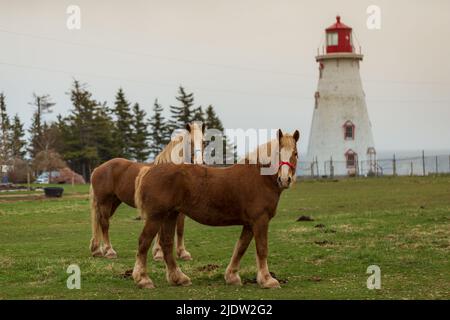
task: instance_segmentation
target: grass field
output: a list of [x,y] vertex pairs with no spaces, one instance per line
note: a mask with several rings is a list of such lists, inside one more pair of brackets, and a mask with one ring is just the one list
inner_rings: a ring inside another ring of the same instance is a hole
[[[282,288],[277,290],[262,290],[253,281],[256,274],[254,242],[242,261],[241,277],[245,283],[242,287],[225,286],[223,274],[240,231],[239,227],[217,228],[202,226],[189,219],[186,226],[186,245],[195,260],[180,263],[182,269],[191,278],[193,285],[189,287],[170,287],[165,280],[163,264],[149,261],[150,275],[157,288],[152,290],[141,290],[136,287],[131,278],[124,276],[125,271],[133,267],[138,235],[143,223],[135,220],[136,210],[122,205],[112,220],[111,229],[112,242],[119,256],[116,260],[91,258],[88,248],[90,232],[87,186],[66,187],[64,198],[54,200],[38,198],[28,199],[32,194],[20,197],[9,194],[0,195],[0,299],[250,299],[450,299],[450,176],[437,177],[409,177],[366,179],[351,179],[336,181],[301,181],[292,189],[282,194],[277,214],[270,224],[269,267],[282,282]],[[70,290],[66,288],[67,268],[71,264],[78,264],[81,269],[81,290]],[[378,265],[381,269],[381,290],[368,290],[366,286],[368,265]],[[297,222],[297,218],[302,215],[311,216],[315,221]]]

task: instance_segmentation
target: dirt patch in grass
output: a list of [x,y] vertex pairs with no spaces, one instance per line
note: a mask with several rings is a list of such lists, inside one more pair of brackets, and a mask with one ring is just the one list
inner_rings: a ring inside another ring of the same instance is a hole
[[307,222],[314,221],[314,219],[312,217],[303,215],[301,216],[297,219],[297,222]]
[[208,272],[213,271],[219,268],[220,266],[216,264],[206,264],[208,265],[201,266],[196,269],[199,271],[204,272]]
[[126,279],[131,278],[132,276],[133,269],[128,269],[126,270],[120,274],[120,277]]
[[318,241],[314,241],[314,243],[320,246],[325,246],[334,245],[334,242],[327,240],[316,240]]

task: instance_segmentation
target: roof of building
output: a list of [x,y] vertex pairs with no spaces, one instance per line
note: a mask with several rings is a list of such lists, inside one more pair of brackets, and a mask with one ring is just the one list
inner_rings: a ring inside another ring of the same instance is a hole
[[341,18],[338,14],[338,16],[336,16],[336,23],[335,23],[326,29],[326,31],[339,30],[345,29],[350,30],[352,30],[352,28],[340,22]]

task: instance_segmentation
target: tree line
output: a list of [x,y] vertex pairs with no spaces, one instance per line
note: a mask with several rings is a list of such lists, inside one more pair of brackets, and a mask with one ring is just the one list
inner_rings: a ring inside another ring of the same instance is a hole
[[[150,118],[138,102],[133,103],[128,100],[123,89],[119,88],[116,94],[114,103],[110,106],[105,102],[98,101],[88,89],[86,85],[74,80],[69,92],[71,107],[67,115],[58,114],[55,121],[46,120],[46,116],[54,111],[55,104],[49,94],[41,95],[33,94],[30,104],[33,109],[31,125],[27,130],[17,114],[11,117],[7,111],[6,95],[0,92],[0,164],[2,168],[2,178],[8,176],[13,182],[23,182],[30,169],[37,173],[67,166],[84,177],[88,182],[92,170],[101,163],[116,157],[121,157],[143,162],[155,157],[171,139],[171,135],[174,130],[182,128],[192,121],[202,121],[207,127],[224,131],[223,125],[212,105],[205,107],[195,106],[193,93],[188,92],[180,85],[176,97],[178,104],[169,106],[170,118],[164,118],[164,109],[157,99],[154,101]],[[225,138],[224,142],[225,148],[233,148]],[[26,138],[26,129],[29,137]],[[6,174],[4,168],[8,168]]]

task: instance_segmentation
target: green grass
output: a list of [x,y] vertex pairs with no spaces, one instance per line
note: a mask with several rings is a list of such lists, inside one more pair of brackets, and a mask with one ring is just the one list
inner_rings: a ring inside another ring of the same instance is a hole
[[[301,181],[292,189],[283,193],[277,213],[270,226],[270,245],[269,268],[280,279],[287,280],[279,290],[264,290],[251,283],[256,273],[254,243],[249,249],[242,262],[241,278],[250,282],[241,287],[225,286],[223,274],[240,231],[239,227],[217,228],[202,226],[189,219],[186,226],[186,245],[195,260],[188,262],[179,262],[183,271],[192,278],[193,285],[189,287],[171,287],[166,283],[163,264],[149,261],[149,272],[157,288],[152,290],[139,290],[130,278],[124,278],[122,274],[133,267],[138,235],[143,223],[132,219],[136,216],[135,210],[124,205],[120,207],[111,223],[111,238],[119,257],[115,260],[91,258],[88,249],[90,234],[88,195],[88,186],[66,186],[65,198],[55,200],[11,201],[0,195],[0,299],[277,299],[450,299],[450,177],[410,177],[367,179],[349,179],[336,182]],[[78,264],[81,269],[81,290],[66,289],[67,267],[71,264]],[[368,290],[366,268],[374,264],[381,267],[382,290]],[[314,222],[295,222],[300,215],[312,216]],[[200,271],[206,264],[217,264],[219,268],[209,271]],[[325,228],[316,228],[316,224],[324,224]]]

